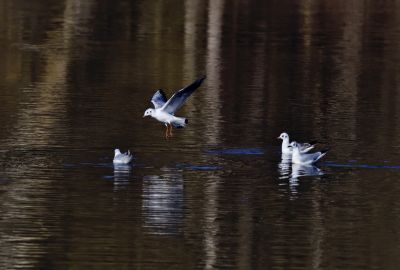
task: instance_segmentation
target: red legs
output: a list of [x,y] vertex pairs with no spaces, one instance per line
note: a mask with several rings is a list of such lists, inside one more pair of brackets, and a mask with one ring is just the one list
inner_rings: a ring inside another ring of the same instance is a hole
[[173,127],[170,123],[169,137],[173,137],[173,133],[172,132]]
[[165,136],[167,140],[169,137],[169,124],[166,124],[166,129]]
[[173,137],[172,130],[172,125],[171,125],[167,123],[166,126],[166,130],[165,135],[166,139],[170,139],[168,138]]

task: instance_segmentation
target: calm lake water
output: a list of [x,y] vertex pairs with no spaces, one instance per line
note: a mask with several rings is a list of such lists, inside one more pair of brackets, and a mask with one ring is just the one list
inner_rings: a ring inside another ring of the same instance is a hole
[[[0,269],[399,269],[400,258],[400,1],[230,1],[226,0],[148,1],[118,1],[70,0],[16,1],[0,0]],[[163,126],[152,119],[142,117],[155,90],[163,87],[168,95],[203,75],[208,77],[177,115],[189,118],[188,128],[176,130],[173,139],[165,140]],[[330,151],[316,167],[296,166],[281,160],[279,134],[284,131],[299,141],[316,139]],[[114,167],[112,163],[114,148],[129,149],[135,154],[134,166]]]

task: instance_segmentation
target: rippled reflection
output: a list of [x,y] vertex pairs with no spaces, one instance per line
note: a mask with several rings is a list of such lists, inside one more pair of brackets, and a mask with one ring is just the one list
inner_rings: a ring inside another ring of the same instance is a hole
[[214,145],[218,143],[220,139],[220,126],[219,121],[221,116],[220,113],[220,107],[221,103],[220,99],[221,79],[220,80],[221,72],[221,56],[222,28],[223,20],[222,22],[224,7],[224,0],[209,0],[208,15],[207,48],[207,55],[206,59],[207,63],[206,67],[207,69],[207,85],[214,85],[205,92],[206,97],[205,101],[208,105],[207,113],[209,113],[213,120],[208,122],[206,126],[207,136],[207,142]]
[[324,174],[322,170],[316,166],[314,165],[305,165],[293,163],[291,161],[291,156],[289,155],[282,154],[281,161],[278,165],[278,170],[280,174],[280,178],[285,179],[287,178],[296,179],[303,176],[320,176]]
[[56,161],[48,157],[51,152],[43,151],[38,151],[35,153],[28,151],[11,151],[5,155],[6,162],[3,159],[3,172],[10,181],[1,182],[0,191],[0,210],[2,218],[0,220],[0,241],[1,245],[0,252],[0,268],[5,269],[24,268],[22,267],[34,268],[40,264],[41,258],[47,256],[48,250],[42,243],[49,241],[52,237],[56,237],[57,231],[51,229],[52,226],[58,226],[60,221],[55,213],[56,206],[59,199],[63,198],[63,194],[53,196],[58,192],[54,182],[61,180],[59,170],[55,169]]
[[[120,268],[157,269],[235,268],[240,269],[396,269],[400,263],[396,252],[399,245],[400,207],[398,177],[400,134],[400,81],[400,7],[399,1],[267,1],[186,0],[182,1],[95,1],[91,0],[25,1],[0,0],[0,213],[0,269],[11,269],[116,269]],[[182,109],[182,114],[189,117],[189,125],[170,141],[160,140],[159,124],[144,122],[141,116],[156,88],[166,88],[168,93],[204,74],[208,77],[204,85]],[[288,130],[300,138],[321,138],[331,150],[320,167],[297,165],[271,151],[277,144],[274,138],[283,130]],[[114,167],[103,158],[106,150],[116,145],[134,150],[141,164],[130,167]]]
[[306,165],[296,164],[291,162],[291,155],[282,154],[281,161],[278,165],[279,178],[282,180],[287,180],[288,182],[289,190],[291,195],[295,197],[298,192],[298,188],[300,184],[299,178],[309,176],[321,176],[325,174],[321,169],[314,165]]
[[324,174],[322,170],[317,167],[313,165],[305,165],[297,164],[293,163],[291,167],[292,171],[291,176],[292,179],[298,179],[299,177],[306,176],[320,176]]
[[217,235],[219,231],[219,225],[217,220],[218,214],[218,194],[217,194],[219,183],[219,178],[217,177],[209,179],[209,183],[206,188],[206,202],[204,205],[204,214],[205,212],[204,220],[205,224],[204,239],[205,245],[204,249],[205,255],[205,269],[212,269],[216,263],[217,255]]
[[129,183],[132,171],[132,165],[128,164],[113,164],[114,168],[114,186],[115,190],[121,188]]
[[164,167],[160,175],[149,175],[144,177],[142,201],[143,200],[142,206],[144,218],[144,226],[150,234],[180,234],[182,231],[182,227],[184,214],[183,210],[184,204],[183,198],[184,194],[183,181],[182,172],[175,169]]
[[283,179],[289,178],[290,177],[291,161],[291,155],[283,154],[281,156],[281,161],[278,165],[278,170],[280,174],[280,178]]

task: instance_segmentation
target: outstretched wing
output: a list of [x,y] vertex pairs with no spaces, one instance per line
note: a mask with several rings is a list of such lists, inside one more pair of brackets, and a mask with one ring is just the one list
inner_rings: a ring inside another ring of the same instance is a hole
[[201,85],[203,81],[206,77],[204,75],[203,77],[195,81],[191,84],[180,90],[173,95],[165,104],[162,109],[166,112],[170,114],[174,114],[184,103],[189,96]]
[[153,96],[151,100],[156,110],[157,109],[163,107],[166,102],[167,102],[167,98],[163,90],[161,89],[159,89]]

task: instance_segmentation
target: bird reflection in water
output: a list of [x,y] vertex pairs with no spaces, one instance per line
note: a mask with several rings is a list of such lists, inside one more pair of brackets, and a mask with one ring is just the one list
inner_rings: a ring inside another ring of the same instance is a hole
[[320,176],[324,174],[322,170],[314,165],[304,165],[292,163],[292,171],[291,178],[293,179],[297,179],[298,177],[305,176]]
[[117,190],[129,184],[129,182],[132,170],[132,166],[129,164],[114,164],[114,190]]
[[282,152],[281,161],[278,165],[278,170],[280,174],[280,179],[285,179],[290,178],[291,160],[291,155],[289,154],[283,154]]
[[281,161],[278,166],[278,170],[280,175],[279,179],[283,180],[284,179],[288,179],[288,183],[290,192],[293,195],[297,194],[297,188],[299,185],[299,177],[310,176],[321,176],[325,173],[319,168],[314,165],[308,165],[296,164],[291,162],[291,155],[282,154]]
[[144,177],[143,186],[143,196],[142,207],[144,218],[144,227],[152,234],[175,235],[180,233],[182,229],[183,219],[184,214],[183,209],[183,179],[181,171],[173,168],[163,168],[163,173],[160,175],[149,175]]

